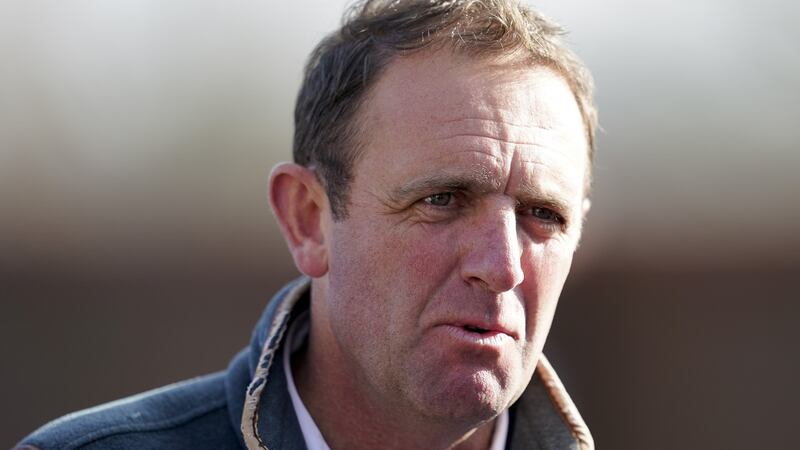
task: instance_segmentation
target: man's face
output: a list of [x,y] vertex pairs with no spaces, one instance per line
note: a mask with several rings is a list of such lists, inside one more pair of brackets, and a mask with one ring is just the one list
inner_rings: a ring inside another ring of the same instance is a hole
[[325,303],[343,372],[355,378],[375,399],[400,411],[414,411],[425,417],[487,421],[514,402],[529,383],[545,341],[581,230],[588,149],[581,115],[569,87],[557,73],[547,68],[479,61],[441,51],[393,60],[372,90],[360,112],[364,151],[355,166],[347,219],[329,223],[329,263]]

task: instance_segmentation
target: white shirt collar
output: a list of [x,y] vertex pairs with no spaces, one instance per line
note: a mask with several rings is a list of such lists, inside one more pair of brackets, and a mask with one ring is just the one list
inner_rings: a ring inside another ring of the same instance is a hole
[[291,400],[308,450],[330,450],[321,433],[300,397],[294,382],[291,366],[290,355],[299,349],[307,339],[309,328],[309,312],[305,312],[296,319],[288,331],[286,339],[285,349],[283,353],[283,365],[286,379]]
[[[306,340],[309,332],[309,313],[304,311],[294,322],[288,331],[285,346],[286,351],[283,352],[283,366],[291,400],[308,450],[330,450],[321,433],[299,395],[293,377],[290,358],[291,354],[300,349]],[[493,435],[489,450],[503,450],[506,444],[509,422],[508,410],[504,410],[496,419]]]

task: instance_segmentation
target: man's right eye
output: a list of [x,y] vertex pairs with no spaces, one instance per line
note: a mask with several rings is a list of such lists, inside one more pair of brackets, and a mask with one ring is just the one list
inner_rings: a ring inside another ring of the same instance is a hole
[[450,193],[437,193],[424,198],[424,202],[430,205],[435,206],[441,207],[448,206],[452,200],[454,194]]

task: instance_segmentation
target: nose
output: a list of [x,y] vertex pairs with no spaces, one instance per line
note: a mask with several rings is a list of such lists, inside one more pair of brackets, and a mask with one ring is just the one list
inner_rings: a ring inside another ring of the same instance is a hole
[[522,283],[524,276],[521,259],[523,253],[517,230],[516,214],[513,210],[509,211],[505,210],[499,211],[495,210],[473,221],[463,235],[461,270],[462,278],[470,284],[477,284],[497,293],[509,291]]

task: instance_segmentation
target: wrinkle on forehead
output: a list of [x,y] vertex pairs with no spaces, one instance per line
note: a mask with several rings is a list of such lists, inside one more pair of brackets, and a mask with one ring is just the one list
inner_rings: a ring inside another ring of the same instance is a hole
[[463,118],[440,121],[436,127],[434,134],[437,138],[444,139],[461,136],[483,137],[511,144],[529,145],[537,143],[534,134],[541,133],[545,133],[551,130],[550,128],[542,127],[535,125],[522,125],[499,121],[491,119],[471,118]]
[[524,152],[512,151],[498,156],[490,152],[464,150],[425,158],[427,170],[411,174],[389,191],[389,198],[399,203],[406,199],[441,191],[462,191],[480,195],[503,193],[525,203],[534,199],[560,205],[566,205],[581,185],[570,182],[570,177],[563,174],[544,158],[531,157],[523,158]]
[[564,172],[570,172],[574,169],[585,167],[585,154],[581,152],[566,152],[561,150],[571,144],[548,129],[537,127],[519,127],[526,135],[516,137],[517,140],[504,139],[492,134],[464,132],[449,135],[448,130],[442,130],[437,138],[431,142],[432,146],[446,148],[460,148],[464,150],[431,157],[431,164],[462,161],[465,152],[470,154],[469,158],[474,159],[475,163],[492,167],[491,176],[506,179],[505,186],[513,179],[529,180],[539,174],[547,173],[557,178],[568,187]]
[[547,157],[565,160],[570,164],[579,165],[585,161],[585,155],[579,152],[575,154],[569,152],[559,151],[569,144],[556,135],[544,133],[532,139],[522,140],[506,139],[484,133],[459,133],[453,135],[439,138],[438,141],[445,143],[452,141],[462,140],[461,146],[470,150],[464,151],[473,151],[501,161],[509,156],[522,163],[535,163],[542,164]]
[[[496,189],[503,191],[516,180],[536,178],[536,173],[549,173],[560,178],[555,184],[566,183],[572,188],[570,180],[578,169],[581,173],[581,187],[588,157],[582,117],[562,76],[547,67],[496,66],[447,54],[440,58],[418,55],[395,59],[377,82],[364,109],[366,134],[372,139],[369,146],[378,150],[372,154],[379,166],[391,165],[406,182],[429,170],[441,170],[452,164],[464,167],[485,166],[470,174],[469,169],[462,174],[475,179],[494,179]],[[528,163],[536,163],[536,167],[522,168]]]

